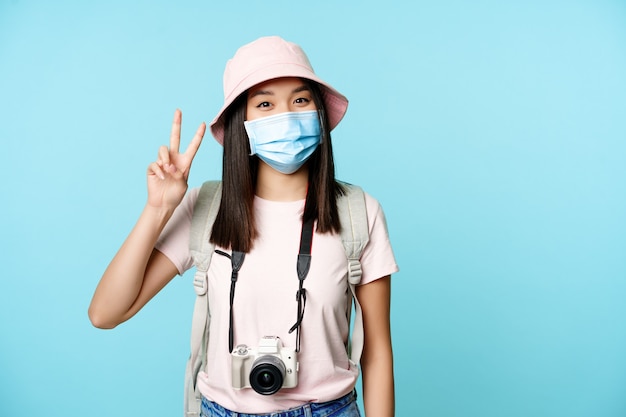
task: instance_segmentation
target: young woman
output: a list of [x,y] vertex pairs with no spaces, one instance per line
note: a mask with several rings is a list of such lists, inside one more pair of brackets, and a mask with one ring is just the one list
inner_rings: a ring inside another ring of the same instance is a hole
[[[347,297],[346,258],[338,233],[341,228],[336,201],[345,191],[335,179],[330,131],[340,122],[347,108],[347,99],[315,74],[301,47],[277,37],[265,37],[241,47],[227,64],[224,76],[224,105],[210,125],[212,134],[224,148],[221,204],[210,238],[218,249],[212,258],[208,275],[211,316],[206,369],[200,371],[197,382],[202,397],[202,415],[358,416],[355,388],[359,370],[349,359],[345,350],[349,326],[345,312]],[[169,147],[161,146],[156,160],[147,167],[148,199],[137,223],[102,276],[89,308],[89,317],[96,328],[112,328],[132,317],[176,275],[192,267],[188,241],[198,188],[187,191],[187,180],[191,164],[205,132],[205,123],[200,126],[184,154],[179,152],[182,114],[175,111]],[[365,339],[361,361],[365,412],[368,417],[385,417],[394,415],[393,365],[389,318],[390,302],[390,274],[397,271],[382,210],[376,200],[366,195],[369,241],[361,256],[363,275],[355,293],[362,307]],[[245,345],[258,349],[260,344],[279,340],[286,352],[299,346],[297,380],[267,395],[232,381],[233,360],[229,344],[229,328],[233,331],[234,346]],[[315,220],[310,269],[306,281],[306,310],[301,316],[294,296],[299,288],[295,267],[303,221]],[[238,278],[231,322],[229,297],[232,268],[230,257],[237,251],[246,254]],[[291,331],[297,316],[302,333],[299,341]]]

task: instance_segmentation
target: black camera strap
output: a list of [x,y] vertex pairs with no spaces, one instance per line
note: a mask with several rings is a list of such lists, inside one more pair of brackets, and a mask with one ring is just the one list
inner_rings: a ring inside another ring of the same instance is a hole
[[[310,269],[312,242],[314,231],[314,219],[309,219],[305,222],[303,219],[300,241],[299,253],[297,259],[296,269],[299,282],[299,287],[295,297],[298,304],[296,323],[290,328],[289,333],[296,331],[296,352],[300,352],[300,329],[302,324],[306,302],[306,290],[302,285]],[[245,253],[233,250],[231,255],[216,248],[215,252],[230,259],[232,268],[231,276],[230,295],[229,324],[229,352],[233,352],[234,342],[234,327],[233,310],[235,290],[238,275],[245,258]],[[304,211],[306,214],[306,205]]]
[[296,294],[296,298],[298,305],[297,319],[295,324],[290,328],[289,333],[291,333],[296,329],[296,352],[300,352],[300,330],[304,314],[306,303],[306,290],[303,286],[303,283],[310,269],[312,241],[314,229],[314,219],[308,219],[307,221],[303,221],[301,234],[299,254],[297,260],[297,273],[299,281],[299,288]]
[[241,267],[245,258],[245,253],[237,251],[233,251],[231,256],[224,252],[216,249],[215,252],[221,255],[228,257],[231,261],[232,270],[231,274],[230,297],[229,322],[229,352],[232,352],[233,348],[234,341],[233,318],[233,309],[235,290],[236,283],[238,278],[238,274]]

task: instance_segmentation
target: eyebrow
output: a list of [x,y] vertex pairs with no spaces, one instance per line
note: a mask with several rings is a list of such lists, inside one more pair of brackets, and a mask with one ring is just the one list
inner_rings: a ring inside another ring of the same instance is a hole
[[[268,95],[273,96],[274,92],[270,90],[257,90],[250,95],[249,98],[252,98],[259,95]],[[304,84],[294,89],[291,94],[300,93],[298,92],[306,91],[310,91],[310,89],[308,85]]]

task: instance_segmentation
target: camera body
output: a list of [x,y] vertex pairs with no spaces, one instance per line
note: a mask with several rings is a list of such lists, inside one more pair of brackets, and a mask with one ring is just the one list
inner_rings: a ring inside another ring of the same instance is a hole
[[254,349],[245,345],[239,345],[231,352],[232,364],[232,385],[234,389],[252,388],[261,395],[272,395],[282,388],[293,388],[297,386],[297,376],[299,365],[297,358],[297,352],[293,349],[283,347],[282,342],[277,336],[263,336],[259,342],[258,348]]

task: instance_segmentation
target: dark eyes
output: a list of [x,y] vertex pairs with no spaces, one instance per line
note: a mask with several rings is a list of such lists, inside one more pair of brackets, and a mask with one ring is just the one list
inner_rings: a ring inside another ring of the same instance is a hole
[[[304,97],[299,97],[294,100],[294,104],[303,104],[305,105],[311,102],[311,99]],[[264,101],[256,105],[257,108],[268,108],[272,106],[272,105],[269,101]]]

